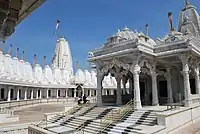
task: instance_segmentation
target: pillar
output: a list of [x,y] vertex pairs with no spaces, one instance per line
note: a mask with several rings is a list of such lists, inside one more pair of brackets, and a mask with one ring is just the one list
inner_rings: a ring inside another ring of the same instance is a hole
[[120,68],[118,67],[114,68],[116,69],[115,76],[115,78],[117,82],[117,99],[116,103],[117,105],[121,105],[122,103],[122,97],[121,99],[122,94],[121,85],[122,75],[120,71]]
[[156,67],[156,63],[154,63],[153,62],[152,67],[150,70],[152,81],[152,105],[157,106],[159,106],[158,96],[157,83],[157,78]]
[[59,89],[56,90],[56,94],[57,98],[56,96],[57,100],[59,97]]
[[92,97],[92,91],[93,90],[89,89],[89,97]]
[[77,92],[76,94],[77,91],[75,87],[74,92],[74,98],[78,97],[77,96]]
[[48,100],[49,96],[49,89],[47,89],[46,92],[46,97]]
[[24,88],[24,100],[27,100],[27,89],[29,88]]
[[85,91],[83,87],[82,88],[82,97],[85,93]]
[[8,87],[8,92],[6,93],[8,93],[7,97],[7,101],[10,101],[11,100],[10,96],[11,98],[11,87]]
[[34,99],[34,88],[32,88],[31,91],[31,99]]
[[68,98],[68,90],[66,88],[65,93],[65,97]]
[[126,83],[123,83],[123,94],[126,94]]
[[131,78],[133,77],[129,78],[129,94],[132,94],[133,92],[133,78]]
[[20,90],[17,86],[17,101],[21,100],[20,99],[19,97],[20,95],[19,96]]
[[134,88],[134,105],[136,109],[138,109],[142,108],[140,94],[140,88],[139,79],[140,67],[137,63],[133,63],[131,70],[132,74],[133,72],[133,76],[134,82],[133,80]]
[[42,99],[42,89],[39,90],[40,94],[39,98]]
[[172,78],[171,75],[171,69],[169,68],[166,69],[167,72],[165,73],[167,73],[165,77],[166,77],[167,81],[167,89],[168,99],[168,103],[173,103],[174,102],[173,99],[172,91],[171,78]]
[[103,87],[102,86],[102,82],[104,78],[104,74],[97,66],[97,87],[96,91],[97,101],[97,106],[102,106],[102,91]]
[[39,95],[38,94],[39,90],[37,88],[36,95],[36,99],[39,99]]
[[188,54],[183,54],[179,56],[179,57],[182,62],[182,71],[184,83],[184,90],[185,102],[185,106],[189,107],[190,106],[192,102],[190,97],[191,95],[190,83],[189,79],[190,81],[189,76],[189,71],[188,58],[189,58]]
[[200,94],[200,82],[199,73],[199,69],[198,66],[195,70],[195,78],[196,92],[198,94]]

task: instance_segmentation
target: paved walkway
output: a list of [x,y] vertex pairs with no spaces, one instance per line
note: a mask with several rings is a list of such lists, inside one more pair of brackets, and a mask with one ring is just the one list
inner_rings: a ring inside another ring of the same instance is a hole
[[179,134],[200,134],[200,121],[199,121],[195,123],[187,127],[186,127],[180,131],[176,133]]
[[10,125],[18,123],[24,123],[37,122],[42,120],[44,116],[44,113],[60,112],[64,111],[65,107],[65,104],[43,104],[45,105],[41,105],[33,107],[27,108],[20,110],[16,110],[14,113],[14,115],[19,115],[19,120],[18,122],[6,123],[0,124],[0,126],[5,125]]

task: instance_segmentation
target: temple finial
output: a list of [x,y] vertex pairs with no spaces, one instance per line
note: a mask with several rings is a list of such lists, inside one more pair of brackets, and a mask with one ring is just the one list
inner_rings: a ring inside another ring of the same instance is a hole
[[22,51],[22,55],[21,60],[24,60],[24,53],[26,52]]
[[36,54],[34,54],[34,57],[33,66],[37,65],[36,64]]
[[145,26],[146,32],[145,30],[147,37],[148,35],[149,30],[148,32],[149,25],[147,23]]
[[190,4],[188,0],[185,0],[185,6],[188,6]]
[[45,68],[46,64],[46,56],[44,56],[44,61],[43,65]]
[[10,45],[8,51],[9,56],[12,52],[12,45]]

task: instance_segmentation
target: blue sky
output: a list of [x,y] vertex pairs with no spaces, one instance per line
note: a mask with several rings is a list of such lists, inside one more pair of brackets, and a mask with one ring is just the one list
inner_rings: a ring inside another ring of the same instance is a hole
[[[44,55],[47,56],[47,63],[50,64],[53,55],[56,42],[56,37],[51,36],[55,27],[55,23],[58,18],[61,21],[58,35],[63,35],[69,41],[72,55],[74,60],[73,63],[75,63],[76,58],[79,62],[79,67],[84,69],[88,67],[87,61],[87,52],[92,49],[99,47],[106,41],[107,37],[111,36],[116,32],[118,28],[123,28],[126,26],[133,30],[144,31],[145,24],[148,23],[149,25],[149,34],[152,38],[161,37],[168,33],[169,29],[167,17],[168,11],[173,12],[173,23],[174,27],[177,27],[178,19],[178,15],[180,11],[184,6],[184,0],[47,0],[41,7],[34,12],[19,25],[17,27],[16,32],[8,40],[6,44],[5,51],[7,51],[9,44],[13,44],[13,56],[15,52],[14,50],[18,47],[25,52],[25,57],[29,62],[33,62],[33,55],[37,54],[37,63],[42,64]],[[199,9],[198,5],[200,5],[200,0],[188,0]]]

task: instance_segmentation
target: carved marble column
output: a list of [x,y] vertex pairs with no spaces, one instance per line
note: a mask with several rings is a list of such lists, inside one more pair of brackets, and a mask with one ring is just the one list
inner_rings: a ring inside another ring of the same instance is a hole
[[58,100],[59,96],[59,89],[57,89],[56,92],[56,97]]
[[114,89],[110,89],[110,95],[114,95]]
[[77,91],[75,87],[74,92],[74,98],[78,97],[77,96]]
[[93,90],[89,89],[89,97],[92,97],[92,91]]
[[65,93],[65,97],[68,98],[68,90],[66,88]]
[[103,86],[102,88],[102,83],[104,76],[103,72],[100,72],[102,71],[97,68],[97,88],[96,92],[97,100],[97,106],[102,106],[102,92]]
[[46,89],[46,97],[48,100],[49,96],[49,89]]
[[21,100],[20,99],[20,89],[21,88],[17,87],[17,101]]
[[24,100],[27,100],[27,92],[28,88],[24,88]]
[[122,95],[121,88],[121,84],[122,76],[119,71],[121,69],[115,69],[118,70],[115,75],[115,78],[117,82],[117,99],[116,103],[117,105],[121,105],[122,104],[122,100],[121,95]]
[[32,88],[31,91],[31,99],[35,98],[34,97],[34,88]]
[[168,103],[173,103],[174,102],[173,99],[172,89],[171,80],[172,76],[171,78],[171,70],[172,69],[168,68],[165,70],[167,71],[165,75],[165,77],[167,81],[167,89],[168,99]]
[[36,99],[39,99],[39,90],[37,88],[36,93]]
[[156,65],[157,64],[153,63],[152,68],[150,70],[152,81],[152,105],[157,106],[159,106],[158,96],[157,83],[157,76],[156,69]]
[[40,95],[39,98],[42,99],[42,93],[43,89],[38,90],[40,91]]
[[182,71],[184,82],[184,88],[185,102],[185,106],[190,106],[192,102],[190,97],[191,95],[190,82],[189,75],[189,71],[188,58],[189,58],[188,54],[183,54],[179,56],[179,57],[182,62]]
[[82,97],[85,93],[85,91],[83,87],[82,88]]
[[129,78],[129,94],[132,94],[133,90],[133,79],[131,78]]
[[200,94],[200,83],[199,72],[199,68],[197,66],[195,69],[195,78],[196,92],[198,94]]
[[11,88],[13,88],[8,86],[8,92],[6,93],[8,93],[7,97],[7,101],[11,101]]
[[134,81],[134,106],[137,110],[138,109],[142,108],[140,94],[140,86],[139,79],[140,67],[137,63],[133,63],[132,67],[130,71],[132,72]]

